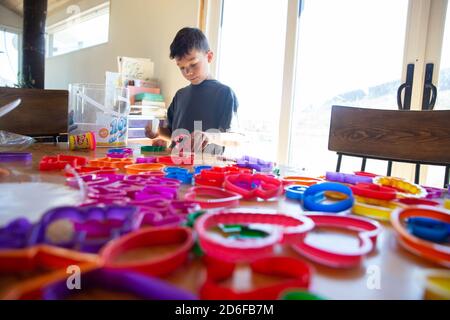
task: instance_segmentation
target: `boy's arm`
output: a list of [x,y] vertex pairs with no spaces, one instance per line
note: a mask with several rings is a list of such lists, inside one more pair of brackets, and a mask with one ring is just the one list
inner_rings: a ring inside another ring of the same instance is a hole
[[225,111],[220,120],[221,126],[220,131],[214,132],[205,132],[208,142],[214,144],[227,147],[227,146],[234,147],[241,145],[243,142],[244,134],[240,133],[239,123],[238,118],[237,112],[239,105],[238,100],[234,92],[230,89],[226,97],[223,110]]
[[171,141],[171,131],[170,129],[165,127],[161,127],[160,129],[159,127],[159,138],[161,138],[168,141]]
[[170,142],[171,140],[171,131],[169,128],[163,127],[159,127],[158,129],[154,130],[153,126],[155,125],[150,123],[146,126],[145,131],[145,133],[148,138],[153,139],[159,138]]
[[214,144],[227,147],[236,147],[241,145],[243,141],[244,137],[244,134],[236,132],[203,132],[205,135],[207,139],[208,144]]
[[168,122],[167,127],[160,127],[159,125],[160,121],[155,119],[151,122],[149,122],[145,129],[145,135],[149,138],[151,139],[160,138],[169,142],[170,144],[171,140],[171,135],[172,133],[171,126],[173,118],[173,113],[174,103],[176,96],[175,96],[167,111],[167,120]]

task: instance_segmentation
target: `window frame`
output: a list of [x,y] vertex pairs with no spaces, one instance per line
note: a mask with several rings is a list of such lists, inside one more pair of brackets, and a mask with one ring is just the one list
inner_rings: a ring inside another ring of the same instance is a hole
[[[64,19],[46,27],[47,47],[47,58],[55,57],[79,51],[84,49],[91,48],[95,46],[106,44],[110,41],[110,23],[111,5],[110,1],[106,1],[106,2],[73,15],[68,18]],[[74,50],[60,54],[56,54],[53,50],[53,39],[55,34],[59,32],[63,31],[74,24],[82,23],[106,14],[108,14],[109,18],[108,33],[108,38],[105,42],[101,42],[94,45],[84,47]]]

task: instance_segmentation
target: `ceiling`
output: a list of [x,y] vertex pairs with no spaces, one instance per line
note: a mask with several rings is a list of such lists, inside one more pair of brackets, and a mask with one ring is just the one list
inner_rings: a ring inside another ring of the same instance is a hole
[[[1,5],[9,9],[17,14],[21,16],[23,16],[23,0],[0,0],[0,5]],[[48,15],[52,14],[52,12],[58,9],[62,6],[66,4],[72,0],[48,0]]]

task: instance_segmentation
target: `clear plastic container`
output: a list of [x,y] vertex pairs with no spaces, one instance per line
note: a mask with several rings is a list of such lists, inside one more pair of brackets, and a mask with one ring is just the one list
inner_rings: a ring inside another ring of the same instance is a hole
[[113,147],[124,146],[127,144],[128,126],[128,116],[130,108],[129,99],[126,88],[106,87],[105,85],[91,84],[73,84],[69,86],[69,117],[68,122],[69,126],[68,131],[69,135],[76,134],[82,134],[91,131],[95,133],[97,147]]

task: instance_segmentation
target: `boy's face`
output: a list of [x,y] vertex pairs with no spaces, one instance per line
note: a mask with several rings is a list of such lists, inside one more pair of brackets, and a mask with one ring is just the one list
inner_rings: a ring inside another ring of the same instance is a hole
[[181,58],[175,58],[177,65],[185,79],[187,79],[191,84],[196,85],[200,84],[209,77],[209,64],[212,60],[213,56],[213,51],[204,52],[197,50],[193,49],[186,55]]

